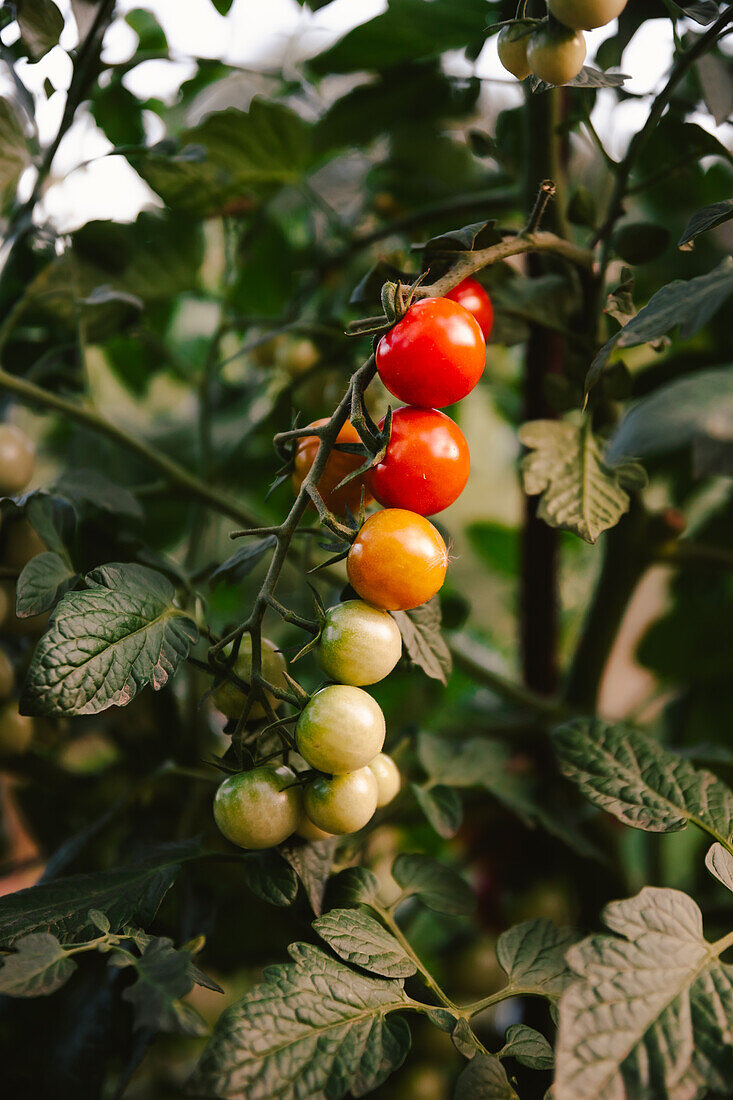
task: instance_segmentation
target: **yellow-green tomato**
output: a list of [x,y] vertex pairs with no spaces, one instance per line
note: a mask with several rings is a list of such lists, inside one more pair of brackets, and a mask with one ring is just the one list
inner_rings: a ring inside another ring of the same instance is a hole
[[296,728],[296,749],[312,768],[331,774],[352,772],[365,766],[381,751],[385,736],[385,719],[380,707],[370,695],[358,687],[343,685],[331,685],[320,690],[312,697],[301,713]]
[[225,837],[241,847],[249,849],[265,849],[281,843],[295,831],[302,816],[302,795],[300,787],[295,785],[295,773],[285,765],[264,765],[250,771],[231,775],[218,787],[214,802],[214,816],[217,826]]
[[376,683],[388,675],[398,662],[402,651],[402,640],[400,631],[395,620],[389,612],[377,608],[361,600],[354,599],[346,601],[329,609],[326,615],[317,651],[318,660],[325,673],[337,683],[360,686]]
[[28,749],[33,736],[33,719],[19,713],[17,703],[10,702],[0,707],[0,756],[20,755]]
[[11,661],[4,649],[0,649],[0,700],[8,699],[12,695],[15,678],[14,669]]
[[329,833],[317,826],[303,813],[299,824],[296,830],[297,835],[308,841],[317,841],[331,838],[333,834]]
[[520,24],[515,26],[509,26],[502,29],[498,37],[498,55],[502,66],[519,80],[524,80],[531,72],[527,56],[527,49],[530,38],[527,26]]
[[401,778],[399,770],[391,757],[385,753],[381,753],[370,762],[368,766],[374,775],[377,782],[378,797],[377,806],[380,808],[388,804],[399,792],[401,785]]
[[532,73],[542,81],[555,85],[563,85],[575,78],[582,69],[586,54],[586,46],[582,32],[544,25],[532,33],[527,52]]
[[551,13],[557,20],[567,27],[575,29],[589,30],[604,26],[619,16],[626,6],[627,0],[549,0],[548,6]]
[[35,463],[35,447],[31,439],[19,428],[12,424],[0,424],[0,491],[4,494],[14,494],[25,488],[32,476]]
[[336,835],[345,835],[358,831],[371,819],[377,807],[378,792],[376,779],[367,766],[354,771],[331,777],[319,776],[306,787],[304,797],[305,812],[310,820],[319,828]]
[[[286,691],[288,686],[284,674],[287,668],[285,659],[272,641],[263,637],[261,653],[262,676],[276,687]],[[234,683],[225,680],[215,688],[211,696],[214,705],[229,718],[238,718],[244,709],[247,697]],[[250,635],[245,635],[242,639],[237,658],[233,667],[234,674],[244,681],[249,683],[252,671],[252,643]],[[255,702],[249,713],[251,719],[263,718],[267,713],[260,702]],[[271,693],[266,693],[270,703],[275,710],[281,702]]]

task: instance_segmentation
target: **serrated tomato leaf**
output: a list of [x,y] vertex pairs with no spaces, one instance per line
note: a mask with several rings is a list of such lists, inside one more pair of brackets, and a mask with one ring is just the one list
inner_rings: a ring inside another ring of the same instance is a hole
[[338,956],[348,963],[388,978],[405,978],[414,974],[417,968],[396,938],[374,917],[364,910],[344,909],[333,909],[313,922],[313,928]]
[[24,567],[18,579],[16,599],[16,616],[21,619],[38,615],[52,608],[76,581],[78,575],[68,563],[58,553],[47,551],[35,555]]
[[12,952],[3,958],[0,965],[0,994],[16,997],[33,997],[51,994],[61,987],[76,969],[76,964],[63,948],[56,937],[49,933],[39,932],[22,936],[15,941]]

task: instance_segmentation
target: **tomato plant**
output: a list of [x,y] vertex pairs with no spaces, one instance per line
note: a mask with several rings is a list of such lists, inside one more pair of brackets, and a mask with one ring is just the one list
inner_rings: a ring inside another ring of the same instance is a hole
[[[409,406],[396,411],[392,417],[389,441],[384,455],[369,471],[368,482],[371,493],[384,507],[405,509],[426,516],[442,511],[454,503],[465,487],[469,476],[470,456],[465,437],[454,421],[439,411]],[[384,421],[378,427],[384,428]]]
[[652,4],[605,0],[385,0],[380,4],[206,0],[190,4],[25,0],[0,6],[0,892],[0,1052],[7,1095],[58,1100],[276,1100],[430,1100],[723,1100],[732,1090],[733,803],[731,638],[733,373],[727,308],[732,298],[731,6],[714,0]]

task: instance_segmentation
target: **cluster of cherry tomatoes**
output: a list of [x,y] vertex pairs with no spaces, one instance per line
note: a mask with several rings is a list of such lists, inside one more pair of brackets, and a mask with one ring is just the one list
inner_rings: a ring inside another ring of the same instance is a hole
[[[356,832],[400,791],[400,774],[393,760],[382,751],[386,732],[384,714],[364,688],[387,677],[402,655],[401,633],[391,611],[413,609],[433,597],[444,583],[449,552],[439,531],[426,517],[446,509],[463,492],[471,465],[466,440],[455,422],[439,410],[462,399],[475,387],[483,371],[494,311],[487,293],[476,281],[468,278],[446,297],[418,300],[380,341],[376,354],[377,371],[388,390],[407,405],[395,411],[385,452],[365,474],[341,485],[364,461],[359,455],[333,450],[317,485],[326,506],[336,513],[358,512],[363,502],[384,505],[364,521],[347,555],[347,577],[360,599],[347,600],[325,612],[315,653],[323,670],[333,682],[313,694],[296,722],[294,767],[274,762],[228,777],[217,790],[213,814],[222,833],[241,847],[257,849],[279,844],[294,832],[309,840]],[[262,675],[273,687],[287,687],[285,660],[270,640],[262,639]],[[296,449],[293,481],[297,490],[317,457],[319,436],[303,436]],[[241,714],[246,700],[235,684],[223,683],[212,693],[215,704],[231,718]],[[233,671],[247,683],[251,675],[251,639],[244,637]],[[337,443],[359,443],[356,429],[348,422],[339,433]],[[264,717],[264,709],[256,703],[249,716]],[[294,770],[301,764],[308,772],[302,783]]]
[[581,72],[586,56],[586,46],[583,31],[598,28],[618,17],[625,7],[627,0],[547,0],[549,17],[539,23],[535,20],[518,20],[503,28],[499,35],[498,44],[499,59],[506,70],[521,81],[531,74],[543,81],[555,85],[562,85],[572,80]]

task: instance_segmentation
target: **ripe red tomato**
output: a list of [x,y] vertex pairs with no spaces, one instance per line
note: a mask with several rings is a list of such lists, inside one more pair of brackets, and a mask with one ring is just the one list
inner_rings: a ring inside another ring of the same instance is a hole
[[379,342],[376,353],[376,362],[379,375],[389,391],[405,403],[431,408],[440,408],[461,400],[475,387],[484,370],[486,349],[483,335],[476,319],[461,305],[446,298],[433,298],[418,301],[408,309],[405,315]]
[[367,484],[374,497],[385,507],[406,509],[424,516],[442,511],[456,500],[465,487],[469,475],[470,459],[468,445],[462,432],[452,419],[440,411],[409,406],[397,410],[393,416],[390,437],[384,458],[369,471]]
[[[341,515],[345,514],[347,507],[356,516],[360,506],[363,477],[356,478],[339,489],[335,489],[343,479],[362,465],[365,461],[364,457],[333,450],[328,459],[325,469],[318,483],[318,489],[327,507],[336,514]],[[297,493],[315,460],[318,451],[320,440],[318,436],[304,436],[299,439],[295,454],[295,466],[292,478],[293,487]],[[359,443],[360,439],[356,430],[348,420],[337,435],[337,443]],[[313,421],[308,427],[320,427],[328,423],[328,418]],[[365,505],[371,502],[371,496],[366,492]]]
[[470,277],[465,279],[445,295],[446,298],[458,303],[471,313],[479,325],[486,341],[488,341],[493,325],[494,312],[491,300],[487,292],[479,282]]
[[347,556],[347,570],[350,583],[363,600],[387,610],[407,610],[421,605],[434,596],[444,582],[448,559],[448,552],[442,536],[427,519],[405,509],[385,509],[370,516],[361,528]]

